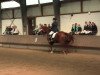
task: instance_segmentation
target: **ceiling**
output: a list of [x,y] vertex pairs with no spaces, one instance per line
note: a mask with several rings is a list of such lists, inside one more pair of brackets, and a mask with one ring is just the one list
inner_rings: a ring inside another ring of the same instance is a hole
[[0,0],[0,2],[11,1],[20,1],[18,0]]
[[10,1],[12,0],[0,0],[0,2]]
[[[80,0],[62,0],[65,1],[82,1]],[[13,0],[0,0],[2,2],[8,1],[12,1]],[[19,0],[15,0],[13,1],[18,1]]]

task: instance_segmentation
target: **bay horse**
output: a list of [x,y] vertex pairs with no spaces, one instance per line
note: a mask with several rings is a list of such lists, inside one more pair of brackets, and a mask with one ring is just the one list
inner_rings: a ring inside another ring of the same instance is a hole
[[74,41],[74,38],[72,34],[71,33],[67,33],[62,31],[60,31],[56,33],[58,34],[55,35],[54,41],[51,41],[48,35],[47,38],[47,39],[50,46],[50,50],[52,54],[53,53],[53,49],[52,48],[54,44],[54,43],[58,43],[65,48],[63,49],[65,50],[61,50],[66,54],[70,51],[68,50],[70,43],[71,45]]
[[[51,39],[49,33],[51,31],[50,27],[44,27],[44,30],[47,35],[47,40],[50,46],[50,50],[52,54],[53,50],[52,48],[55,43],[59,43],[62,47],[63,45],[64,50],[62,50],[66,55],[69,51],[68,50],[70,44],[74,42],[74,38],[72,34],[73,33],[68,33],[61,31],[57,32],[55,36],[54,41],[51,41]],[[65,48],[66,48],[66,49],[65,50]]]

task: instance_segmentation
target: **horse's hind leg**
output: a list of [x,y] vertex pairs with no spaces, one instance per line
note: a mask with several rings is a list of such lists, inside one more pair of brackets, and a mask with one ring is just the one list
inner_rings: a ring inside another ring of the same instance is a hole
[[[67,48],[66,48],[66,45],[64,45],[64,50],[63,51],[63,53],[67,55],[69,53],[69,50],[68,50],[68,45]],[[66,48],[66,49],[65,48]]]
[[68,53],[67,49],[64,48],[63,52],[66,56]]
[[67,55],[67,52],[64,50],[63,49],[63,53]]

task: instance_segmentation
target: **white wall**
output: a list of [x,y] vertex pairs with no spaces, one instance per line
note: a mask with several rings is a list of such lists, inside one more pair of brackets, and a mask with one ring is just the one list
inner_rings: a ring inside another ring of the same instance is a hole
[[[20,19],[15,19],[13,23],[15,24],[13,25],[16,25],[20,33],[20,35],[23,35],[23,31],[22,20]],[[6,26],[10,26],[11,22],[11,20],[2,20],[2,35],[5,30]]]
[[[71,30],[72,24],[77,23],[81,25],[83,29],[84,25],[84,22],[87,21],[95,22],[98,28],[98,34],[96,35],[100,35],[100,24],[99,26],[100,22],[100,13],[92,13],[89,15],[88,13],[85,13],[81,14],[74,14],[71,18],[71,15],[61,15],[61,31],[70,32]],[[36,25],[43,24],[51,24],[52,22],[52,20],[53,16],[47,16],[45,17],[37,17],[36,20]]]

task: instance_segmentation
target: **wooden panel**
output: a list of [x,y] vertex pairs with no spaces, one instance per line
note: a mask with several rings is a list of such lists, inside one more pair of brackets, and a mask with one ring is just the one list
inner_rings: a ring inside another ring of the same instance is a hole
[[14,12],[14,18],[21,18],[21,9],[15,9]]
[[47,6],[43,6],[43,15],[54,15],[54,12],[53,5],[49,5]]
[[[0,36],[0,43],[4,43],[8,44],[6,43],[11,44],[9,43],[16,44],[22,44],[31,45],[29,44],[33,45],[31,44],[36,45],[48,45],[48,42],[46,36],[36,36],[32,35],[34,36],[29,35],[31,36],[27,35],[29,36],[25,35],[21,36],[20,34],[20,36],[16,36],[12,35],[13,36],[9,35],[11,36],[6,35],[4,36]],[[73,44],[73,46],[80,47],[89,47],[96,48],[100,48],[100,36],[86,35],[76,35],[74,36],[75,40]]]
[[13,18],[12,10],[8,9],[10,10],[3,10],[2,13],[2,19],[6,19]]
[[69,3],[65,3],[61,5],[61,14],[74,13],[82,12],[81,11],[80,2],[73,2]]
[[83,10],[84,12],[93,11],[100,11],[100,7],[99,9],[100,5],[100,0],[90,0],[88,1],[84,1],[83,4]]
[[95,47],[100,48],[100,36],[87,35],[76,35],[75,38],[74,44],[72,45],[76,46],[87,47]]
[[27,10],[27,15],[30,16],[40,16],[41,14],[41,12],[39,11],[41,11],[39,7],[29,7]]

